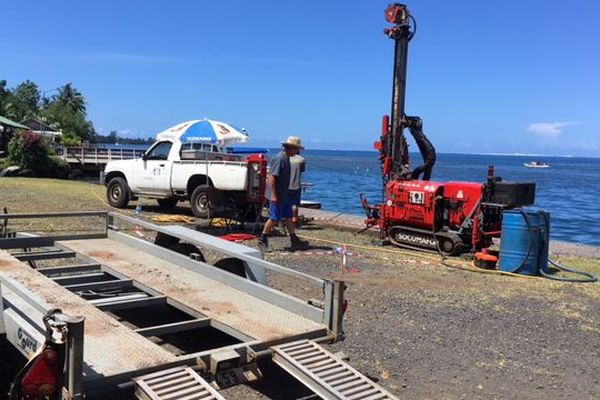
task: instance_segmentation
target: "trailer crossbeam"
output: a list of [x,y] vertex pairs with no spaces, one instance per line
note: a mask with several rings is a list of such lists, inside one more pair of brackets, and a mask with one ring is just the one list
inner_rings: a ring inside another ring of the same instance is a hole
[[13,257],[21,261],[34,261],[55,259],[72,258],[76,257],[76,253],[73,251],[55,250],[53,251],[25,252],[11,254]]
[[191,330],[204,327],[210,326],[211,318],[199,318],[196,319],[155,326],[144,328],[136,329],[135,331],[140,334],[147,337],[152,336],[157,336]]
[[133,286],[133,281],[130,279],[120,279],[114,280],[88,283],[64,285],[65,288],[75,292],[79,291],[92,290],[108,290],[121,289]]

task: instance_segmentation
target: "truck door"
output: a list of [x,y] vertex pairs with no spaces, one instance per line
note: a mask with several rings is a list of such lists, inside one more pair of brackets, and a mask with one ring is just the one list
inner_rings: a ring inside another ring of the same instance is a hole
[[162,195],[170,193],[170,178],[172,163],[168,159],[171,148],[173,144],[169,141],[157,142],[141,159],[136,160],[136,166],[134,174],[137,188],[141,193]]

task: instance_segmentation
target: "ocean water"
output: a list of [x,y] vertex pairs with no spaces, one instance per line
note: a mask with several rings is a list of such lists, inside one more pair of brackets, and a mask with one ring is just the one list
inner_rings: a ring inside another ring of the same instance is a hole
[[[535,181],[537,185],[536,205],[551,213],[551,238],[560,240],[585,244],[600,245],[600,159],[567,157],[481,155],[438,154],[432,180],[441,181],[469,181],[482,182],[486,180],[487,166],[491,164],[496,166],[496,173],[506,181]],[[307,150],[303,154],[307,161],[307,170],[304,176],[304,181],[314,184],[305,194],[304,198],[321,202],[324,210],[360,215],[364,215],[359,200],[359,193],[365,193],[371,203],[379,203],[381,199],[381,179],[380,164],[376,152],[358,151],[313,151]],[[532,169],[524,167],[522,163],[536,160],[551,164],[549,169]],[[420,162],[420,155],[414,154],[411,159]]]

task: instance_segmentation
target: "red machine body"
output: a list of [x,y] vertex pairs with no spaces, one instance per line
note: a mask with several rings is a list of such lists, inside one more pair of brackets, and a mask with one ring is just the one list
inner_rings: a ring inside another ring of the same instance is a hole
[[403,225],[417,228],[430,230],[436,224],[436,213],[438,210],[436,198],[443,195],[444,183],[416,180],[407,180],[405,181],[391,181],[387,186],[387,202],[381,206],[381,228],[385,229],[389,226],[398,225]]
[[[381,238],[400,246],[426,248],[450,254],[478,250],[490,246],[493,237],[500,237],[502,209],[533,203],[535,188],[534,183],[518,184],[501,182],[501,178],[494,176],[494,168],[489,166],[486,183],[452,181],[444,183],[429,181],[436,158],[435,149],[424,133],[421,118],[405,115],[405,102],[408,50],[408,43],[413,38],[416,24],[406,5],[395,3],[386,8],[385,20],[395,25],[384,30],[385,34],[395,41],[395,50],[391,115],[383,117],[381,139],[374,144],[380,155],[383,183],[383,204],[371,206],[361,194],[361,201],[367,213],[366,226],[379,226]],[[417,145],[424,163],[411,169],[405,130],[409,131]]]

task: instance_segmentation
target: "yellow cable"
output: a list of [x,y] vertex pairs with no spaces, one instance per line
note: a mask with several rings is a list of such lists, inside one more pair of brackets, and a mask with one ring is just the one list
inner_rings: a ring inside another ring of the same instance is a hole
[[192,224],[196,222],[194,218],[184,215],[178,214],[174,214],[170,215],[168,214],[165,214],[161,215],[152,217],[152,220],[156,222],[167,223],[177,222],[181,222],[189,224]]

